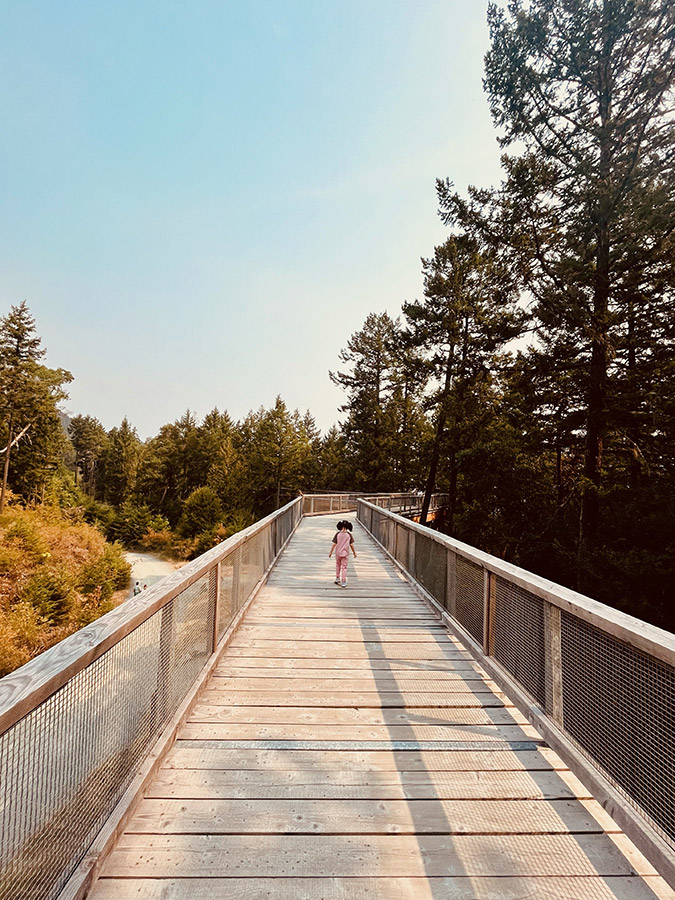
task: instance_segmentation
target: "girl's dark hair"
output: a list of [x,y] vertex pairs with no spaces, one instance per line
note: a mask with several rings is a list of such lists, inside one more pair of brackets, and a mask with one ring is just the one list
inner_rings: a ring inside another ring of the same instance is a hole
[[353,528],[352,524],[349,520],[344,520],[343,525],[349,532],[352,532]]
[[339,532],[343,527],[344,525],[344,523],[342,520],[338,522],[336,527]]

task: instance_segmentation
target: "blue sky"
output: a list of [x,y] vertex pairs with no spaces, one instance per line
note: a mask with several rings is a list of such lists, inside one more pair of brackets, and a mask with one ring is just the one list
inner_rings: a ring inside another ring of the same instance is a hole
[[324,430],[337,420],[342,393],[329,382],[328,371],[338,366],[338,353],[369,312],[399,312],[403,302],[421,294],[420,256],[429,256],[446,233],[436,214],[435,177],[450,177],[461,190],[469,183],[488,185],[499,180],[499,152],[481,84],[483,54],[487,48],[486,0],[193,0],[189,3],[164,0],[1,1],[0,19],[0,313],[26,299],[48,350],[47,363],[73,371],[68,411],[95,415],[109,428],[127,415],[144,438],[191,407],[200,417],[216,405],[238,418],[281,394],[291,408],[310,409]]

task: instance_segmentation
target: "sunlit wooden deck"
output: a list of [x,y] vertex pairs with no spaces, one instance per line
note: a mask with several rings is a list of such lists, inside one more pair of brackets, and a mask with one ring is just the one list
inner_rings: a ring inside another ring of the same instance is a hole
[[95,900],[226,900],[365,900],[610,900],[642,900],[675,896],[600,807],[447,629],[441,625],[359,525],[354,525],[358,559],[349,561],[350,583],[345,590],[333,584],[334,561],[326,559],[336,519],[305,518],[230,644],[161,769],[107,861],[90,895]]

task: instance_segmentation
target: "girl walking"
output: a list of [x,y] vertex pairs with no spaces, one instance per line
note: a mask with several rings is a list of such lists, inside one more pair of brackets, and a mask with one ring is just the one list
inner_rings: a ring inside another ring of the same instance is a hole
[[337,523],[337,532],[333,538],[329,558],[332,556],[334,549],[336,552],[336,574],[335,583],[345,587],[347,586],[347,566],[349,551],[350,547],[355,558],[357,556],[354,546],[354,540],[351,534],[352,528],[351,522],[345,520]]

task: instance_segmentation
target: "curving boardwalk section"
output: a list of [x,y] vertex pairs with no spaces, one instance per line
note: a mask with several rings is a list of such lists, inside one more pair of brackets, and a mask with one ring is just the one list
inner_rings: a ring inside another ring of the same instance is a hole
[[305,519],[227,649],[159,773],[107,861],[90,897],[98,900],[448,900],[650,900],[675,896],[571,773],[415,593],[358,524],[354,527],[358,559],[350,559],[350,582],[345,590],[333,584],[334,562],[327,559],[335,519]]

